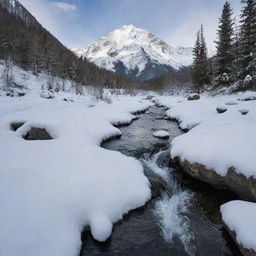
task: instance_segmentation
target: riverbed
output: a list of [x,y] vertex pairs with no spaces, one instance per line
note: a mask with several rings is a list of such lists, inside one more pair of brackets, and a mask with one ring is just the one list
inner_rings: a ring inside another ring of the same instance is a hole
[[[128,156],[136,158],[140,160],[144,167],[144,172],[151,184],[152,190],[152,199],[143,207],[130,212],[120,221],[115,224],[111,238],[104,243],[100,243],[94,240],[90,234],[89,230],[85,229],[81,237],[83,243],[80,255],[83,256],[89,255],[126,256],[165,256],[176,255],[181,256],[185,255],[216,256],[241,255],[236,246],[232,241],[224,229],[219,214],[219,206],[224,203],[236,197],[228,192],[220,192],[206,185],[191,178],[182,171],[179,166],[169,160],[169,149],[170,141],[177,136],[183,134],[175,121],[171,121],[166,118],[164,109],[156,106],[151,106],[145,113],[138,115],[138,119],[134,120],[130,125],[118,128],[123,132],[121,138],[105,141],[101,146],[107,150],[111,150],[118,151]],[[152,134],[159,130],[166,130],[170,135],[169,140],[154,137]]]

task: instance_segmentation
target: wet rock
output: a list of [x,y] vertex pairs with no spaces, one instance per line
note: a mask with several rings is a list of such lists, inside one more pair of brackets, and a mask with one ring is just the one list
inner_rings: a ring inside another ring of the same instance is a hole
[[216,108],[216,111],[220,114],[224,113],[228,110],[227,109],[226,107],[222,107],[220,106]]
[[224,190],[231,190],[236,194],[242,199],[250,201],[256,202],[256,179],[252,177],[247,178],[247,177],[240,173],[237,173],[233,167],[229,168],[226,176],[222,176],[215,172],[215,170],[209,169],[202,164],[198,163],[190,163],[189,161],[178,159],[181,166],[185,172],[201,181],[206,182],[219,189]]
[[247,256],[256,256],[256,252],[255,251],[244,248],[243,245],[238,242],[237,243],[236,236],[237,238],[236,232],[230,230],[228,226],[226,225],[224,225],[226,230],[227,230],[230,235],[235,242],[239,249],[242,254],[242,255]]
[[10,124],[10,126],[11,130],[15,131],[25,124],[24,122],[14,122]]
[[247,115],[249,112],[249,110],[247,109],[240,109],[239,112],[243,115]]
[[194,95],[190,95],[188,98],[188,102],[189,101],[199,100],[200,99],[200,95],[196,94],[192,94]]
[[38,128],[32,127],[28,133],[23,137],[26,140],[51,140],[53,139],[47,131],[46,129],[42,128]]
[[145,175],[148,179],[150,183],[151,187],[151,192],[152,198],[156,198],[160,196],[162,193],[162,191],[164,191],[168,185],[165,180],[151,170],[148,166],[144,165],[144,173]]

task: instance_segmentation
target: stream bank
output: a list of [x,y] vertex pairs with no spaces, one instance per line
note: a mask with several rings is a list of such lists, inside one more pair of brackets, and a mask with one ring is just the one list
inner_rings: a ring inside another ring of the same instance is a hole
[[[115,224],[111,238],[104,243],[99,243],[94,240],[90,234],[89,230],[85,229],[81,237],[83,243],[80,255],[97,255],[144,256],[197,255],[207,256],[226,255],[241,255],[236,246],[225,231],[220,217],[219,210],[220,205],[235,198],[234,194],[220,192],[206,185],[191,178],[182,171],[179,166],[169,162],[169,148],[170,140],[183,133],[179,128],[176,122],[165,119],[163,108],[153,106],[128,126],[120,127],[123,137],[103,142],[102,147],[106,149],[118,151],[128,156],[134,157],[140,160],[144,167],[144,171],[150,182],[152,187],[152,199],[144,207],[129,212],[122,220]],[[169,140],[159,139],[151,135],[158,130],[165,130],[169,132],[170,136]]]

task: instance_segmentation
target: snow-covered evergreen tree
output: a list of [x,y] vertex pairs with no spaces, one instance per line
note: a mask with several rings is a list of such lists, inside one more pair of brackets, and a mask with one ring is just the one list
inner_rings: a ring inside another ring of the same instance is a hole
[[205,84],[209,82],[209,73],[208,66],[207,53],[207,49],[204,34],[204,30],[203,25],[202,25],[200,30],[198,31],[195,45],[193,51],[194,58],[192,74],[192,79],[194,84],[201,87]]
[[243,0],[241,1],[244,5],[241,16],[241,27],[239,44],[240,58],[240,66],[241,70],[240,71],[239,76],[242,81],[248,76],[253,77],[251,81],[256,80],[256,0]]
[[216,62],[215,69],[216,67],[215,74],[215,83],[219,85],[220,84],[230,84],[232,81],[233,66],[233,62],[235,58],[233,49],[234,37],[234,21],[232,17],[232,10],[229,2],[225,2],[222,12],[222,14],[219,20],[219,25],[217,33],[218,35],[218,40],[216,41],[217,47]]
[[233,77],[235,81],[236,79],[237,81],[240,68],[240,51],[239,47],[240,35],[240,28],[235,18],[234,25],[234,32],[233,47],[232,47],[234,59],[233,60]]

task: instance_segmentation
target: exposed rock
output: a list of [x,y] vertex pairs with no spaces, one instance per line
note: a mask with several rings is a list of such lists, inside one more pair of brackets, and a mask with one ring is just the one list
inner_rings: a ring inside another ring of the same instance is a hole
[[30,131],[23,137],[26,140],[51,140],[53,139],[49,134],[46,129],[42,128],[38,128],[32,127]]
[[239,112],[243,115],[247,115],[249,112],[249,110],[247,109],[240,109]]
[[10,128],[14,131],[15,131],[25,124],[24,122],[14,122],[10,124]]
[[190,95],[188,98],[189,101],[198,100],[200,99],[200,95],[196,94],[192,94],[194,95]]
[[74,102],[74,100],[72,99],[64,98],[63,101],[70,102]]
[[146,165],[144,165],[144,173],[145,175],[148,179],[150,183],[151,187],[151,192],[152,198],[156,198],[160,196],[162,193],[168,186],[167,182],[160,176],[155,173]]
[[216,110],[219,114],[225,113],[227,110],[227,108],[223,107],[217,107]]
[[239,99],[241,101],[251,101],[256,100],[256,96],[250,96],[252,97],[248,97]]
[[22,97],[26,95],[24,92],[19,92],[18,95],[18,97]]
[[247,256],[256,256],[256,252],[255,251],[244,248],[243,245],[237,242],[236,237],[237,237],[236,232],[230,230],[228,226],[226,225],[224,225],[226,229],[230,235],[237,245],[242,254],[242,255]]
[[182,161],[178,159],[181,166],[184,170],[186,172],[190,175],[202,181],[206,182],[219,189],[227,190],[231,190],[235,193],[242,199],[250,201],[256,202],[256,180],[253,176],[248,178],[241,173],[237,173],[233,167],[228,169],[226,176],[222,176],[218,174],[215,170],[209,169],[202,164],[198,163],[191,163],[187,160]]

